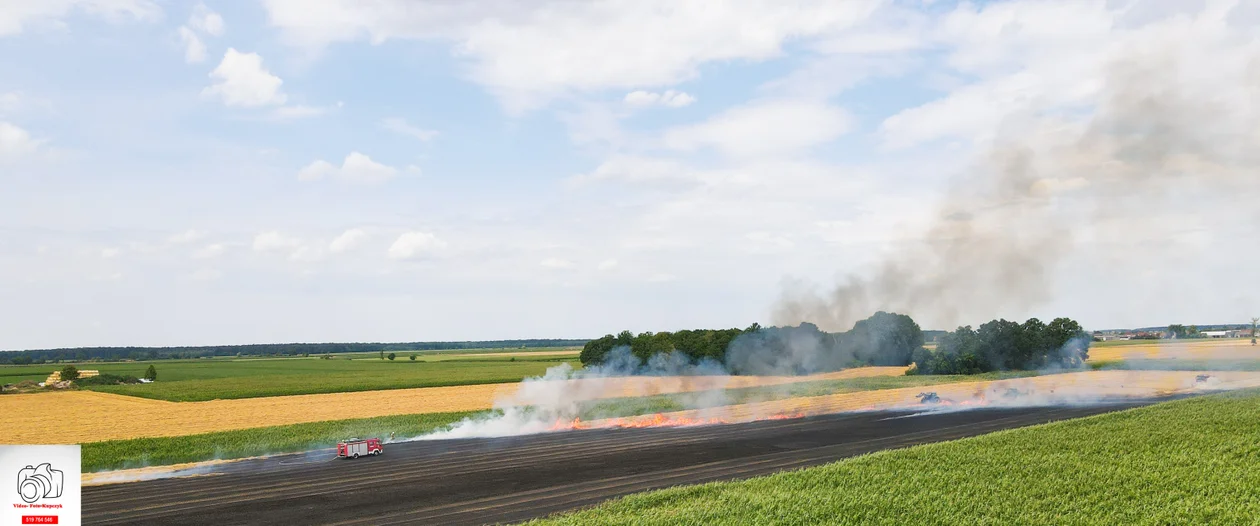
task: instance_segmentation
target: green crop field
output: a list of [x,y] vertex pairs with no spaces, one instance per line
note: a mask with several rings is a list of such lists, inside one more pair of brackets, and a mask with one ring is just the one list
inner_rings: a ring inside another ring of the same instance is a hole
[[420,435],[470,416],[475,412],[454,412],[329,421],[201,434],[175,437],[149,438],[88,443],[82,445],[82,473],[217,459],[232,459],[276,453],[305,451],[334,446],[338,440],[353,437],[386,437],[393,433],[400,437]]
[[1171,402],[1133,410],[1003,432],[961,440],[873,454],[814,468],[742,481],[676,488],[627,497],[589,510],[531,523],[536,525],[591,524],[1139,524],[1255,524],[1260,507],[1260,389]]
[[[576,365],[576,356],[463,356],[448,354],[408,360],[409,353],[399,354],[394,361],[375,359],[264,358],[167,360],[138,362],[77,364],[81,369],[94,369],[109,374],[141,376],[150,365],[156,366],[159,381],[149,384],[90,386],[91,390],[173,401],[197,401],[268,396],[513,382],[544,373],[547,368],[568,361]],[[59,370],[65,364],[23,366],[0,366],[0,382],[13,383],[26,379],[42,381],[54,370]]]

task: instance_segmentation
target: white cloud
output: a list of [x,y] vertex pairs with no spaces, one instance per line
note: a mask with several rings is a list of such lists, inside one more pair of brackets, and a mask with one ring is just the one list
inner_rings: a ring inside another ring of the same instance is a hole
[[324,160],[315,161],[300,170],[298,174],[299,179],[305,181],[312,181],[327,177],[350,182],[363,183],[380,183],[393,177],[399,173],[397,169],[374,161],[366,155],[355,151],[349,154],[344,160],[340,168]]
[[697,100],[694,97],[684,92],[670,90],[660,93],[639,90],[628,93],[623,99],[626,104],[633,106],[642,107],[658,105],[675,108],[689,105]]
[[217,257],[221,255],[225,252],[226,248],[223,244],[216,243],[214,244],[206,245],[193,252],[192,257],[195,259],[208,259]]
[[302,105],[284,106],[275,109],[271,112],[271,116],[280,120],[294,119],[319,116],[342,106],[342,102],[330,107],[318,107]]
[[205,44],[201,40],[194,31],[185,26],[181,26],[178,31],[181,40],[185,47],[185,61],[190,64],[204,62],[207,52]]
[[161,9],[153,2],[145,0],[8,0],[0,3],[0,37],[22,33],[27,26],[47,24],[57,26],[61,24],[60,19],[74,12],[79,12],[98,16],[110,22],[131,18],[137,20],[152,20],[161,16]]
[[11,123],[0,121],[0,161],[17,159],[35,153],[44,141],[33,139],[27,131]]
[[203,62],[207,54],[207,49],[198,32],[212,36],[218,36],[223,33],[224,25],[222,17],[218,14],[210,10],[203,4],[198,4],[191,14],[187,25],[181,26],[178,30],[179,36],[185,47],[185,61],[190,64]]
[[560,270],[570,270],[576,267],[574,263],[568,260],[557,258],[548,258],[540,261],[540,266],[551,269]]
[[616,259],[608,259],[603,261],[598,264],[597,269],[601,271],[606,271],[611,270],[617,267],[619,263]]
[[277,251],[288,251],[297,249],[301,243],[299,239],[285,235],[277,231],[268,231],[256,235],[253,241],[252,247],[254,251],[260,252]]
[[681,151],[692,151],[711,146],[731,157],[757,157],[795,154],[814,146],[834,140],[849,130],[853,120],[843,109],[820,102],[789,100],[775,100],[754,103],[730,109],[702,123],[671,128],[664,133],[663,142],[669,148]]
[[188,243],[196,241],[202,238],[206,235],[206,232],[194,229],[191,229],[174,235],[168,238],[169,242],[174,243]]
[[423,142],[430,140],[437,135],[437,131],[422,129],[411,125],[403,118],[387,118],[382,121],[381,125],[386,129],[393,132],[413,137]]
[[328,249],[334,253],[339,253],[349,251],[358,245],[367,234],[363,229],[348,229],[330,242]]
[[646,281],[650,283],[662,283],[669,282],[677,280],[677,276],[667,273],[657,273],[651,275],[646,278]]
[[270,105],[283,105],[288,97],[280,91],[283,81],[262,67],[262,59],[257,53],[242,53],[230,47],[225,53],[223,60],[210,75],[216,82],[202,91],[203,96],[218,98],[227,106],[246,107],[256,107]]
[[[566,1],[418,3],[407,0],[384,0],[368,3],[345,0],[265,0],[269,23],[279,28],[289,42],[311,48],[366,38],[376,44],[393,38],[453,40],[460,56],[470,59],[472,78],[500,96],[500,100],[512,111],[527,110],[569,92],[670,85],[696,77],[700,66],[713,61],[764,60],[780,56],[786,41],[834,32],[866,19],[880,0],[859,0],[839,3],[827,0],[798,0],[790,3],[768,0],[699,4],[669,0],[646,0],[630,2],[570,2]],[[650,28],[650,38],[644,38],[645,28]]]
[[608,181],[619,181],[631,183],[667,183],[696,182],[700,175],[692,168],[674,160],[627,155],[615,155],[603,162],[589,173],[577,175],[571,181],[578,184],[589,182]]
[[201,2],[194,9],[189,19],[189,26],[196,30],[212,36],[222,36],[224,29],[224,22],[222,17],[217,13],[211,10]]
[[430,232],[413,231],[401,234],[388,249],[388,256],[392,259],[401,260],[414,259],[437,254],[447,247],[447,243]]
[[114,247],[105,247],[100,252],[100,256],[105,259],[109,259],[113,258],[117,256],[121,253],[121,249]]

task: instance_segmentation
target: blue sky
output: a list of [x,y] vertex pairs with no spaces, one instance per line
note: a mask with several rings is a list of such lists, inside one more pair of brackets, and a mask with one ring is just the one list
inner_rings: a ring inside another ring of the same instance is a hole
[[[1254,287],[1255,243],[1242,242],[1260,223],[1246,196],[1255,189],[1252,152],[1260,145],[1260,34],[1257,1],[1088,1],[620,2],[236,1],[50,0],[0,4],[0,349],[98,345],[167,345],[307,341],[379,341],[598,336],[603,333],[811,321],[839,330],[878,307],[907,312],[932,329],[1007,317],[1071,315],[1093,328],[1240,321],[1260,311]],[[1166,112],[1126,113],[1134,89],[1117,78],[1156,67],[1165,72],[1151,96]],[[1014,146],[1035,158],[1012,200],[996,159]],[[1179,131],[1167,158],[1135,150],[1169,122]],[[881,268],[919,268],[901,287],[880,283]],[[964,235],[947,218],[961,207],[972,218]]]

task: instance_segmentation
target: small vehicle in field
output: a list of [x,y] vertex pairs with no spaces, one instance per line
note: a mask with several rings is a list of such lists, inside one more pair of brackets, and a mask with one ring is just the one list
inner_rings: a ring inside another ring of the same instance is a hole
[[352,438],[341,442],[337,446],[337,456],[340,458],[358,458],[361,456],[375,456],[383,454],[383,449],[380,439],[376,438],[360,439],[356,438]]
[[936,404],[941,402],[940,398],[936,392],[924,392],[915,396],[920,399],[920,403],[925,404]]

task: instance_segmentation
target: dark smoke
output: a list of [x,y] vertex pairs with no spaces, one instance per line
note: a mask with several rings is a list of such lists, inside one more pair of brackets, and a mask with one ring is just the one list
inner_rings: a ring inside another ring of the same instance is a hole
[[[889,253],[872,273],[851,276],[828,293],[799,288],[785,291],[772,313],[774,324],[787,325],[811,320],[829,331],[844,328],[876,309],[904,312],[931,326],[953,327],[962,321],[1021,313],[1052,298],[1055,269],[1082,247],[1082,234],[1099,247],[1145,236],[1155,237],[1168,226],[1155,218],[1181,210],[1191,214],[1210,213],[1230,196],[1257,195],[1258,146],[1255,116],[1217,100],[1204,87],[1204,69],[1187,71],[1188,61],[1170,52],[1140,54],[1113,61],[1087,123],[1073,122],[1071,114],[1010,117],[972,169],[954,178],[921,244]],[[1260,96],[1260,58],[1252,56],[1250,75],[1207,70],[1219,77],[1213,86],[1236,88],[1243,81],[1244,92]],[[1192,205],[1188,201],[1206,191],[1215,198]]]

